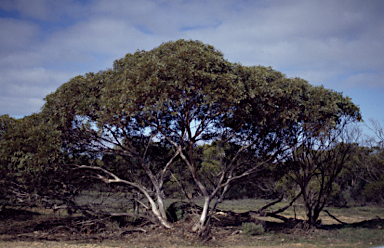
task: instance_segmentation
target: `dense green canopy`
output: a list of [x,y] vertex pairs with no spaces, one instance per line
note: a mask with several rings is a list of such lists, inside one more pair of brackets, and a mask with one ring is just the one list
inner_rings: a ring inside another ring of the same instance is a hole
[[200,42],[179,40],[175,42],[168,42],[150,51],[139,51],[134,54],[128,54],[123,58],[114,62],[114,68],[107,70],[76,77],[60,87],[57,91],[46,98],[47,102],[45,109],[62,122],[64,128],[72,128],[71,122],[79,120],[93,122],[101,129],[108,127],[110,132],[120,138],[134,131],[141,132],[148,127],[154,132],[159,131],[176,139],[200,140],[210,138],[223,125],[237,130],[241,126],[244,133],[291,132],[304,128],[316,132],[331,127],[343,117],[348,116],[360,120],[359,110],[348,97],[343,97],[341,93],[308,84],[305,80],[288,78],[273,69],[264,67],[247,67],[231,63],[223,58],[223,54],[213,48]]

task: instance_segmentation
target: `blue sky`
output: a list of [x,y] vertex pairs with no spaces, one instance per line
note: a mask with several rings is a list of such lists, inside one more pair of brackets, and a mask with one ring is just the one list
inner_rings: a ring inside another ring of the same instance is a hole
[[222,51],[227,59],[232,62],[239,62],[245,65],[257,65],[270,66],[284,73],[289,77],[300,77],[315,85],[319,85],[342,92],[361,108],[363,119],[367,122],[372,118],[384,124],[384,1],[378,0],[311,0],[269,1],[216,0],[196,1],[168,0],[157,1],[103,0],[0,0],[0,115],[7,114],[16,117],[22,117],[39,111],[44,103],[43,98],[74,76],[106,69],[112,67],[113,61],[137,50],[150,50],[169,40],[187,39],[200,40]]

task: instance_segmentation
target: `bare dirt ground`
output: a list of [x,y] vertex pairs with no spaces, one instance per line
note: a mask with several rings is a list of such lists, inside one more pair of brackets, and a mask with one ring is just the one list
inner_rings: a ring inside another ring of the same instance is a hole
[[319,245],[300,243],[293,243],[274,245],[264,245],[255,243],[243,244],[230,244],[218,245],[214,244],[202,245],[184,245],[174,244],[170,245],[156,244],[155,245],[141,244],[137,245],[127,244],[123,242],[109,243],[101,243],[97,244],[91,243],[69,243],[49,241],[45,242],[36,242],[17,241],[13,242],[1,242],[0,245],[1,248],[64,248],[62,247],[69,248],[115,248],[119,247],[123,248],[134,247],[164,247],[179,248],[202,247],[200,248],[209,247],[221,247],[244,248],[254,247],[267,248],[299,248],[328,247],[373,247],[370,245],[360,243],[356,243],[332,244]]
[[250,216],[237,214],[224,216],[220,215],[213,219],[211,232],[208,239],[202,240],[197,240],[196,236],[190,232],[190,222],[187,220],[174,223],[176,228],[166,229],[144,222],[135,226],[120,227],[112,223],[109,227],[97,220],[90,220],[79,217],[64,217],[48,215],[40,215],[27,211],[9,211],[0,216],[0,248],[11,247],[21,248],[32,247],[46,247],[57,248],[61,247],[74,248],[94,248],[99,247],[103,248],[116,247],[234,247],[242,248],[256,246],[261,247],[277,247],[281,248],[296,247],[369,247],[384,243],[384,221],[380,218],[355,225],[361,229],[342,230],[338,225],[327,226],[327,230],[314,228],[304,231],[298,220],[287,223],[269,222],[263,222],[266,232],[260,235],[248,236],[243,233],[241,223],[250,221]]

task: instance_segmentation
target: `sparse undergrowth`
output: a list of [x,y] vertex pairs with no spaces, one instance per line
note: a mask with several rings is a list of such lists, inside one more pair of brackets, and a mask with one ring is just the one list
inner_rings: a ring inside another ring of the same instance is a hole
[[262,224],[257,224],[253,222],[246,222],[242,223],[242,230],[244,234],[249,236],[260,235],[264,233],[265,231],[265,230]]

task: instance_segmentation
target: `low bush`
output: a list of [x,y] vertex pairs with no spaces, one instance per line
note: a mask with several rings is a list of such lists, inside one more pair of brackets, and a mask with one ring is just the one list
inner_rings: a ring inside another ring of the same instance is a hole
[[246,222],[242,224],[242,229],[244,234],[250,236],[263,234],[265,231],[265,230],[262,224],[258,224],[251,222]]

